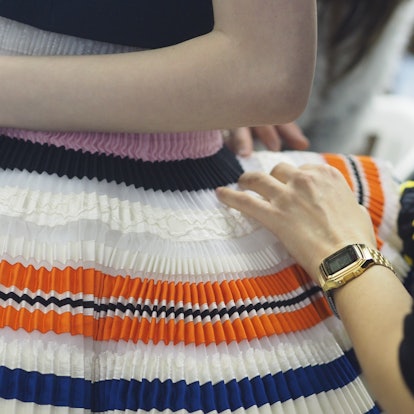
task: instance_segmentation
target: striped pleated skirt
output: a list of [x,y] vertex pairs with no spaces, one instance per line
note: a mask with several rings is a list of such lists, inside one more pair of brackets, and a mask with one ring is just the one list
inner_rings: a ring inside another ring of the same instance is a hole
[[304,162],[329,163],[343,171],[360,202],[369,209],[382,248],[398,257],[390,242],[398,204],[398,190],[387,170],[370,158],[298,153],[259,153],[242,162],[223,147],[219,132],[158,135],[50,134],[2,129],[0,140],[0,406],[5,413],[178,412],[374,413],[379,411],[363,385],[356,359],[340,321],[333,317],[320,290],[291,258],[278,240],[255,222],[219,204],[213,189],[223,185],[234,186],[243,169],[267,171],[277,162],[286,161],[299,165]]
[[[378,244],[403,277],[406,269],[398,251],[395,223],[398,212],[398,188],[386,166],[369,158],[293,152],[277,153],[261,152],[241,161],[225,148],[218,131],[174,134],[131,134],[49,133],[0,129],[0,413],[13,414],[148,413],[301,413],[352,414],[381,412],[363,384],[360,370],[350,342],[340,321],[333,316],[320,290],[294,261],[276,238],[256,222],[218,203],[214,190],[218,186],[235,186],[242,171],[269,171],[277,162],[304,163],[329,163],[343,172],[360,203],[369,209],[378,237]],[[48,34],[2,20],[0,37],[3,52],[25,53],[34,48],[38,54],[77,50],[81,53],[96,52],[97,44]],[[14,29],[25,36],[9,36]],[[107,47],[101,53],[114,51]]]

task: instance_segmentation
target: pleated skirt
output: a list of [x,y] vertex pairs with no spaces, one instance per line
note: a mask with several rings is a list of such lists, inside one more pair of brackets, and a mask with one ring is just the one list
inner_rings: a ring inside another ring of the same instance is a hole
[[109,413],[306,413],[349,414],[381,412],[364,385],[358,363],[341,322],[333,316],[319,288],[292,259],[278,239],[256,222],[218,203],[213,189],[223,185],[234,187],[242,171],[269,171],[277,162],[304,163],[330,163],[345,175],[359,202],[368,208],[376,230],[379,246],[393,262],[402,278],[406,270],[399,254],[394,222],[398,211],[398,187],[386,165],[366,157],[291,152],[279,153],[261,152],[241,161],[223,146],[219,132],[169,135],[144,135],[139,139],[127,136],[58,135],[1,129],[0,141],[0,413],[48,414]]

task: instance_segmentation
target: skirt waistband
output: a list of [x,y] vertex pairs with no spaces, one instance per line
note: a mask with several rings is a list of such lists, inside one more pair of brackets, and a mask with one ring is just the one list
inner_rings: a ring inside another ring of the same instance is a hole
[[99,154],[116,156],[153,162],[203,158],[214,154],[222,148],[223,141],[221,132],[216,130],[210,131],[200,131],[169,133],[113,133],[91,132],[57,132],[35,131],[7,128],[0,128],[0,135],[16,138],[29,142],[52,145],[69,149]]
[[167,191],[169,190],[192,191],[211,189],[236,182],[243,171],[241,166],[233,153],[224,146],[213,154],[202,158],[152,162],[115,155],[92,153],[88,151],[69,149],[48,144],[36,143],[2,135],[0,139],[0,168],[42,173],[55,174],[59,176],[95,179],[102,181],[121,183],[139,188]]

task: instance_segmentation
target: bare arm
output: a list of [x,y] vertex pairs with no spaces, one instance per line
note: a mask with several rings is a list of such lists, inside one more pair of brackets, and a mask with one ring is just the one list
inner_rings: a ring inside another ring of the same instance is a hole
[[[346,245],[354,243],[363,243],[375,248],[375,238],[371,222],[367,211],[360,207],[342,175],[330,166],[304,166],[299,169],[286,164],[279,164],[272,172],[273,176],[256,173],[248,173],[243,175],[240,181],[241,186],[261,194],[263,199],[255,198],[248,194],[225,188],[219,189],[217,193],[221,201],[259,220],[275,234],[313,279],[317,282],[319,265],[323,259]],[[403,335],[403,319],[411,311],[412,299],[391,270],[380,266],[374,266],[358,278],[335,291],[335,301],[337,309],[350,336],[362,368],[375,396],[386,411],[392,414],[408,414],[414,412],[414,399],[403,381],[398,358],[398,351]]]
[[405,317],[411,310],[411,299],[404,287],[390,270],[379,266],[375,266],[367,271],[364,275],[335,292],[335,304],[352,341],[363,371],[374,393],[387,413],[406,414],[414,413],[414,399],[410,394],[403,380],[399,364],[398,354],[399,346],[403,338],[403,322]]
[[0,126],[41,129],[128,131],[173,131],[232,127],[236,126],[287,122],[298,116],[306,105],[314,69],[315,39],[315,0],[214,0],[215,29],[210,33],[174,46],[149,51],[116,55],[64,57],[0,57]]

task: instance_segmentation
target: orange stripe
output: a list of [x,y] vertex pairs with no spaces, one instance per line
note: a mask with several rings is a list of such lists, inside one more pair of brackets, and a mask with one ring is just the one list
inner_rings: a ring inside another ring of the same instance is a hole
[[44,313],[39,310],[31,312],[26,309],[17,310],[11,307],[0,308],[0,327],[9,327],[15,330],[22,329],[28,332],[37,331],[44,333],[52,331],[58,334],[69,333],[73,335],[81,335],[102,341],[117,340],[149,343],[150,341],[157,343],[161,341],[167,344],[183,342],[187,345],[191,344],[202,345],[239,342],[246,340],[260,339],[267,336],[285,334],[305,330],[314,326],[331,314],[324,298],[319,298],[310,305],[300,309],[290,312],[248,317],[241,319],[230,320],[204,323],[199,323],[169,320],[146,319],[111,317],[102,318],[98,320],[91,316],[75,315],[64,313],[60,315],[53,311]]
[[[238,342],[266,336],[308,329],[330,315],[330,310],[323,299],[319,299],[301,309],[277,313],[252,315],[232,320],[218,320],[218,316],[209,322],[206,318],[203,322],[166,319],[154,316],[149,322],[146,318],[109,316],[98,319],[91,316],[72,315],[68,312],[60,315],[54,311],[43,312],[39,310],[31,312],[25,309],[16,310],[11,306],[0,309],[0,324],[15,329],[36,330],[43,332],[67,333],[92,337],[98,340],[130,340],[134,341],[175,343],[180,342],[201,344]],[[190,304],[194,309],[203,308],[215,309],[221,303],[233,305],[239,301],[245,303],[256,302],[258,297],[275,297],[289,293],[310,281],[304,270],[297,266],[292,266],[276,274],[245,279],[210,283],[174,283],[109,276],[93,270],[67,268],[63,270],[54,269],[49,272],[44,268],[37,270],[30,266],[26,268],[20,264],[12,265],[4,261],[0,265],[0,275],[4,286],[12,290],[14,285],[20,290],[25,287],[33,291],[41,290],[46,291],[54,290],[62,294],[67,289],[79,294],[84,287],[86,294],[93,294],[95,289],[97,297],[133,297],[137,300],[147,300],[157,304],[173,302],[176,307]]]
[[357,158],[362,166],[363,166],[370,194],[369,201],[367,208],[371,217],[374,227],[378,248],[382,248],[383,242],[378,236],[378,230],[383,220],[385,197],[378,169],[372,158],[362,156]]
[[[261,297],[275,297],[288,294],[304,284],[309,283],[309,278],[299,266],[291,266],[277,274],[240,280],[206,283],[171,283],[118,277],[113,277],[97,272],[93,275],[93,270],[86,270],[84,280],[94,281],[78,283],[82,275],[80,271],[69,268],[62,270],[54,269],[50,272],[43,268],[37,271],[32,267],[26,268],[19,264],[11,265],[6,262],[0,262],[0,276],[3,280],[3,285],[12,290],[14,286],[20,289],[25,286],[34,291],[52,289],[60,293],[58,287],[70,287],[72,281],[75,286],[75,290],[83,285],[90,289],[94,286],[98,298],[134,297],[134,301],[147,301],[160,305],[162,301],[168,308],[170,301],[175,307],[186,306],[196,309],[216,309],[218,305],[223,303],[228,306],[239,303],[254,303]],[[82,333],[87,336],[92,336],[104,340],[120,338],[126,340],[130,338],[145,341],[179,341],[194,342],[197,337],[202,343],[238,341],[297,329],[308,328],[316,323],[314,318],[302,317],[303,309],[272,315],[260,314],[249,319],[242,315],[243,320],[225,321],[218,321],[218,316],[210,322],[206,319],[201,323],[167,320],[155,315],[150,324],[146,319],[111,317],[102,318],[96,321],[90,316],[71,316],[69,312],[62,315],[52,311],[46,312],[36,311],[27,319],[32,322],[34,313],[41,322],[36,324],[36,330],[56,330],[59,334],[62,330],[77,335]],[[3,317],[17,311],[10,307],[0,311]],[[6,323],[17,330],[16,319],[7,317]],[[32,330],[22,321],[21,328]],[[324,319],[327,315],[326,311],[321,313],[317,311]],[[87,326],[80,331],[76,326]],[[71,327],[75,322],[75,329]]]
[[17,310],[12,307],[0,308],[0,328],[9,327],[15,330],[22,329],[28,332],[38,331],[44,333],[52,331],[58,334],[69,333],[73,335],[82,335],[88,337],[92,336],[97,322],[93,317],[81,315],[73,315],[66,313],[60,315],[53,311],[45,313],[39,310],[30,311],[26,309],[21,309]]
[[[378,236],[378,231],[383,219],[385,197],[378,167],[373,158],[368,156],[355,156],[355,160],[359,163],[362,171],[364,175],[363,180],[367,184],[369,193],[367,198],[368,202],[366,206],[371,217],[374,226],[374,230],[376,235],[378,248],[381,248],[383,241]],[[354,175],[349,169],[347,163],[342,155],[328,154],[322,154],[327,162],[327,163],[337,168],[343,175],[350,186],[354,190],[351,177]]]
[[[13,265],[4,260],[0,262],[0,282],[3,286],[8,287],[14,286],[18,289],[22,290],[27,289],[33,291],[40,289],[45,292],[49,292],[53,290],[59,293],[67,292],[69,291],[75,294],[80,293],[91,294],[95,292],[97,286],[104,286],[103,279],[107,278],[106,283],[114,278],[104,275],[100,272],[93,269],[87,269],[79,268],[75,269],[68,267],[62,270],[54,268],[50,271],[43,267],[36,270],[32,265],[26,267],[19,263]],[[121,280],[117,281],[123,285]],[[137,279],[137,284],[141,281]]]
[[354,184],[351,178],[347,164],[344,157],[340,155],[325,153],[327,154],[322,154],[324,159],[325,159],[328,164],[336,168],[342,173],[351,189],[355,192]]
[[364,170],[366,177],[370,194],[369,200],[369,204],[367,207],[370,213],[374,226],[379,227],[381,224],[383,218],[385,198],[378,169],[372,158],[362,156],[357,158],[358,159]]
[[21,264],[10,264],[5,261],[0,261],[0,283],[7,288],[16,288],[20,290],[29,290],[33,292],[40,290],[46,293],[52,291],[61,294],[67,292],[75,294],[93,295],[98,298],[119,297],[140,299],[144,298],[153,302],[173,302],[182,301],[183,304],[193,302],[196,294],[199,305],[205,304],[212,306],[221,302],[227,303],[231,300],[238,301],[256,297],[287,294],[299,288],[302,284],[304,272],[299,266],[294,265],[274,274],[229,281],[189,283],[159,281],[155,282],[151,279],[146,279],[107,275],[97,270],[80,268],[76,269],[68,267],[62,270],[53,267],[50,271],[44,268],[36,269],[32,266],[25,267]]

